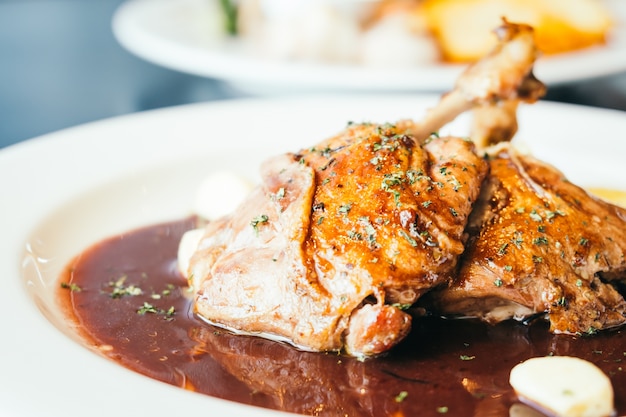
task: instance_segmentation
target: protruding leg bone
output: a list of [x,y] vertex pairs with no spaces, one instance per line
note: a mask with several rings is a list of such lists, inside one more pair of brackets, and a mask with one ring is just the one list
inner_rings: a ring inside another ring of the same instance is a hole
[[545,86],[533,76],[532,70],[539,53],[535,45],[533,28],[527,25],[510,23],[504,20],[504,24],[495,31],[500,42],[489,55],[467,68],[457,81],[454,89],[443,96],[437,106],[430,110],[422,122],[416,125],[412,133],[419,138],[426,138],[467,110],[476,109],[475,140],[479,147],[505,140],[510,140],[517,130],[517,124],[515,114],[519,101],[534,102],[545,94]]
[[489,104],[478,106],[473,109],[473,117],[471,131],[471,137],[478,148],[484,148],[502,142],[507,142],[511,140],[516,133],[518,128],[517,117],[517,111],[520,101],[515,99],[511,99]]

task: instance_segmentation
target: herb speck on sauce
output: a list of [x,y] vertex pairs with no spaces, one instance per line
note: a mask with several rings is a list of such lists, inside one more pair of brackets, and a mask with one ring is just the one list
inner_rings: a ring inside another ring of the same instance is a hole
[[72,292],[78,292],[82,291],[81,287],[73,283],[71,283],[61,282],[60,285],[61,288],[70,290]]
[[408,396],[408,392],[406,391],[402,391],[395,397],[395,401],[399,403],[404,401]]

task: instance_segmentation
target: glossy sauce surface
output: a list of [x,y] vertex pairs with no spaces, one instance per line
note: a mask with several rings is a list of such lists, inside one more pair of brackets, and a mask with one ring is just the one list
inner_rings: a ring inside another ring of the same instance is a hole
[[117,363],[155,379],[204,394],[257,406],[316,416],[486,416],[509,416],[510,409],[517,401],[508,382],[510,369],[519,362],[534,356],[555,355],[577,356],[595,363],[610,377],[615,391],[617,415],[626,415],[626,329],[580,338],[551,335],[543,321],[528,325],[512,322],[491,326],[471,320],[445,320],[437,318],[415,318],[411,335],[386,356],[362,361],[332,353],[303,352],[283,343],[248,336],[236,335],[207,324],[193,314],[192,295],[177,268],[177,248],[182,233],[196,226],[193,218],[152,226],[108,239],[88,249],[74,260],[61,280],[59,298],[69,317],[75,320],[87,344],[94,346]]

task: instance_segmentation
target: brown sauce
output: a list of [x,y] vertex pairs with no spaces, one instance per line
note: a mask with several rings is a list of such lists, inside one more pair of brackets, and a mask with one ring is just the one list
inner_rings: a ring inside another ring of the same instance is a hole
[[[176,261],[178,242],[184,231],[194,227],[193,218],[180,221],[148,227],[109,239],[92,247],[76,258],[61,281],[81,288],[72,290],[65,285],[60,291],[60,299],[83,333],[87,343],[93,343],[107,356],[124,366],[155,379],[203,394],[257,406],[316,416],[482,416],[486,417],[507,416],[516,399],[508,382],[510,369],[519,362],[534,356],[557,355],[577,356],[595,363],[611,378],[615,393],[615,404],[618,415],[626,415],[626,329],[580,338],[550,335],[544,322],[527,325],[509,321],[492,327],[472,320],[415,319],[411,335],[386,356],[362,361],[332,353],[303,352],[283,343],[247,336],[235,335],[207,324],[194,316],[186,281],[177,270]],[[113,298],[112,292],[128,294]]]

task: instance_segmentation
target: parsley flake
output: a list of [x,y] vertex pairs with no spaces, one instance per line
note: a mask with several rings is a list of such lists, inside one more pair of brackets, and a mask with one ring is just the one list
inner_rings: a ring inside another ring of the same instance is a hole
[[72,283],[67,283],[63,282],[60,284],[61,288],[70,290],[72,292],[81,292],[82,290],[82,288],[76,284]]
[[263,224],[268,222],[269,221],[269,217],[267,215],[263,214],[258,216],[254,217],[250,223],[254,230],[256,235],[258,235],[259,230],[258,228],[260,224]]
[[402,391],[395,397],[395,401],[399,403],[404,401],[408,396],[408,392],[406,391]]

